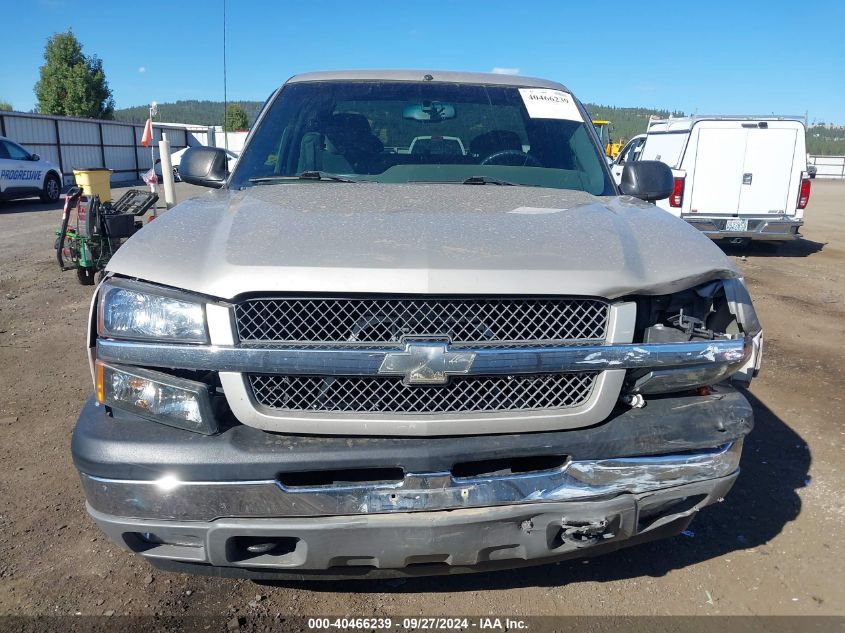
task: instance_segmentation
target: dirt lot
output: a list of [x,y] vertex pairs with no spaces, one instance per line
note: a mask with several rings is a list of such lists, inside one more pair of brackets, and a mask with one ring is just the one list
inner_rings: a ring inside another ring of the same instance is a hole
[[248,626],[260,617],[278,618],[293,615],[433,615],[741,614],[845,614],[845,553],[842,542],[845,506],[845,427],[842,423],[845,381],[845,183],[816,180],[807,215],[806,239],[777,249],[761,247],[744,252],[729,251],[746,276],[766,332],[764,368],[751,393],[758,426],[746,443],[742,475],[725,502],[701,512],[690,534],[593,559],[494,574],[416,580],[270,585],[159,572],[105,540],[87,515],[68,446],[79,406],[92,389],[83,348],[83,336],[91,289],[78,285],[73,272],[59,273],[52,247],[61,209],[29,201],[0,205],[0,592],[0,615],[215,615]]

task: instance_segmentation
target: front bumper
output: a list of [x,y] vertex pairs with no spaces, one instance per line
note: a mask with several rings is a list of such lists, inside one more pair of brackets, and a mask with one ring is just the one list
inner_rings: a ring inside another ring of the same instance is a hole
[[727,218],[710,218],[684,215],[683,219],[709,237],[714,240],[731,240],[746,239],[772,241],[784,241],[793,240],[800,237],[799,230],[803,224],[803,220],[792,218],[785,216],[778,218],[752,218],[748,220],[747,231],[732,231],[726,230]]
[[[548,561],[663,535],[667,528],[682,529],[697,509],[724,496],[736,477],[742,440],[752,427],[752,412],[745,398],[732,388],[721,386],[710,396],[653,397],[643,409],[618,410],[602,425],[562,432],[449,438],[326,438],[277,435],[238,425],[216,436],[200,436],[117,412],[110,418],[90,402],[83,411],[73,437],[73,451],[93,517],[116,542],[155,561],[191,566],[196,571],[250,575],[281,570],[295,574],[347,575],[379,570],[401,573],[444,573]],[[333,484],[291,483],[290,475],[331,470],[339,474]],[[562,457],[562,464],[521,471],[510,467],[514,459]],[[391,481],[373,481],[388,471],[400,475]],[[370,481],[355,481],[363,470],[373,474]]]
[[230,518],[199,522],[130,519],[108,515],[87,508],[99,525],[113,540],[162,567],[184,571],[255,578],[425,575],[501,569],[565,559],[615,549],[625,544],[650,540],[683,530],[698,509],[722,499],[736,479],[736,472],[725,477],[639,494],[622,494],[609,499],[522,504],[449,511],[290,518]]

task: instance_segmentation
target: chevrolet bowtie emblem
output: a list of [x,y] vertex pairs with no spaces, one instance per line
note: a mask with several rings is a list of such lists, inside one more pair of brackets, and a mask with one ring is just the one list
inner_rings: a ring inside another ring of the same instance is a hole
[[404,383],[410,385],[424,385],[443,384],[447,383],[450,375],[467,373],[475,360],[476,354],[472,352],[457,352],[449,351],[446,343],[438,342],[413,342],[406,343],[405,352],[393,352],[386,354],[379,369],[379,374],[388,375],[402,375]]

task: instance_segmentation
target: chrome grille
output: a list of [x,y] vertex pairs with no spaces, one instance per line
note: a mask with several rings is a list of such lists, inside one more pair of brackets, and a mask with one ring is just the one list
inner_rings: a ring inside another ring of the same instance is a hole
[[511,299],[372,298],[341,299],[280,298],[248,300],[235,305],[238,334],[242,341],[308,344],[364,343],[369,344],[397,344],[405,336],[433,335],[450,338],[453,346],[487,344],[547,344],[577,341],[601,341],[605,339],[608,314],[608,303],[595,299],[519,298]]
[[330,377],[290,375],[250,375],[249,379],[255,399],[259,404],[275,410],[292,411],[378,413],[446,413],[506,411],[568,408],[580,405],[588,400],[592,391],[597,373],[593,372],[505,376],[477,376],[453,378],[446,386],[406,386],[400,377],[364,377],[352,376]]

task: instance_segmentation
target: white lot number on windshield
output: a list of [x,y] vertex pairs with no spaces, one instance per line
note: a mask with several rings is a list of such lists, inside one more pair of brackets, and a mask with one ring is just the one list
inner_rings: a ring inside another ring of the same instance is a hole
[[573,97],[569,93],[559,90],[535,88],[520,88],[519,91],[530,117],[535,118],[559,119],[582,122],[583,120]]

